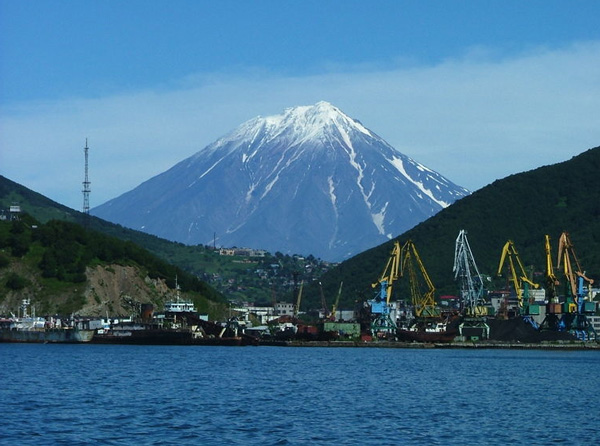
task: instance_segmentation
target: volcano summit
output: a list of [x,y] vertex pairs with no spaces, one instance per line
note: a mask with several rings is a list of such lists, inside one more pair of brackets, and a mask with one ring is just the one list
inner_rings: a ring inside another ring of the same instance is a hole
[[200,151],[128,192],[92,210],[94,215],[122,225],[186,244],[212,244],[215,236],[217,245],[227,247],[249,247],[287,254],[313,255],[329,261],[340,261],[402,233],[470,192],[399,152],[374,133],[326,101],[314,105],[289,108],[279,115],[253,118]]

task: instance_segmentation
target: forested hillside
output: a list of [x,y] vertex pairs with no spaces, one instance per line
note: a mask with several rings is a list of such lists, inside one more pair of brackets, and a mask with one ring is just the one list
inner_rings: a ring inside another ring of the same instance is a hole
[[177,280],[180,286],[200,303],[204,300],[225,302],[223,297],[203,281],[193,275],[162,260],[132,242],[121,240],[83,227],[79,224],[57,220],[41,223],[24,213],[15,221],[0,221],[0,305],[7,311],[14,311],[21,298],[31,298],[39,310],[45,312],[78,312],[86,303],[86,289],[90,269],[99,265],[109,268],[113,265],[133,266],[146,277],[160,281],[173,290]]
[[[480,272],[491,277],[487,284],[488,290],[506,286],[506,278],[495,279],[503,246],[509,239],[513,241],[525,266],[532,267],[534,280],[541,284],[545,268],[545,234],[550,235],[553,252],[553,261],[556,265],[557,241],[563,230],[569,233],[582,268],[598,283],[600,276],[600,147],[589,150],[565,162],[540,168],[498,180],[462,199],[416,227],[397,237],[402,243],[409,239],[414,242],[430,275],[440,294],[458,294],[453,274],[455,241],[461,228],[466,230],[468,239]],[[322,280],[326,296],[334,296],[341,280],[345,283],[342,301],[345,307],[352,306],[356,299],[371,298],[374,293],[370,285],[381,275],[393,246],[393,240],[356,256],[325,275]],[[307,296],[316,296],[318,292],[314,288],[307,291]]]

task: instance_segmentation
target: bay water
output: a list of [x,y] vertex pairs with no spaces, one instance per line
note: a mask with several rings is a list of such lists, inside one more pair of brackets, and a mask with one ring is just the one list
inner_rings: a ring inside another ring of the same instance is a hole
[[34,345],[0,344],[0,445],[499,445],[600,444],[600,351],[343,348],[74,345]]

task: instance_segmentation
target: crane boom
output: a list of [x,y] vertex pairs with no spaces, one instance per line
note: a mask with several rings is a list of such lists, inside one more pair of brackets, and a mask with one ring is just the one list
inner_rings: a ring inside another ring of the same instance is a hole
[[573,270],[573,260],[578,272],[582,271],[569,236],[567,232],[563,232],[559,239],[559,243],[557,261],[557,269],[563,267],[563,272],[569,283],[572,296],[577,296],[577,291],[576,274]]
[[303,281],[301,281],[300,286],[298,293],[295,309],[294,307],[294,316],[297,316],[299,312],[301,302],[303,287]]
[[[437,317],[434,295],[435,289],[413,242],[409,239],[402,248],[403,255],[401,257],[401,276],[404,276],[404,271],[408,269],[412,303],[416,316],[420,318],[425,317]],[[419,280],[414,262],[420,271],[422,280]],[[420,289],[424,287],[427,289],[424,292]]]
[[342,291],[343,282],[344,281],[340,282],[340,286],[337,294],[335,302],[332,307],[331,313],[331,317],[329,317],[333,320],[335,320],[336,316],[336,312],[338,307]]

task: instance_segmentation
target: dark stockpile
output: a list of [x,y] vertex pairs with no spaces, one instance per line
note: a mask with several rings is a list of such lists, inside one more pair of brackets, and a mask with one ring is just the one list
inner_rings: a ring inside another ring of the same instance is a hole
[[529,323],[519,317],[514,319],[502,320],[490,319],[486,322],[490,328],[490,340],[509,342],[532,343],[539,343],[545,341],[572,341],[577,339],[568,332],[552,331],[538,331]]

